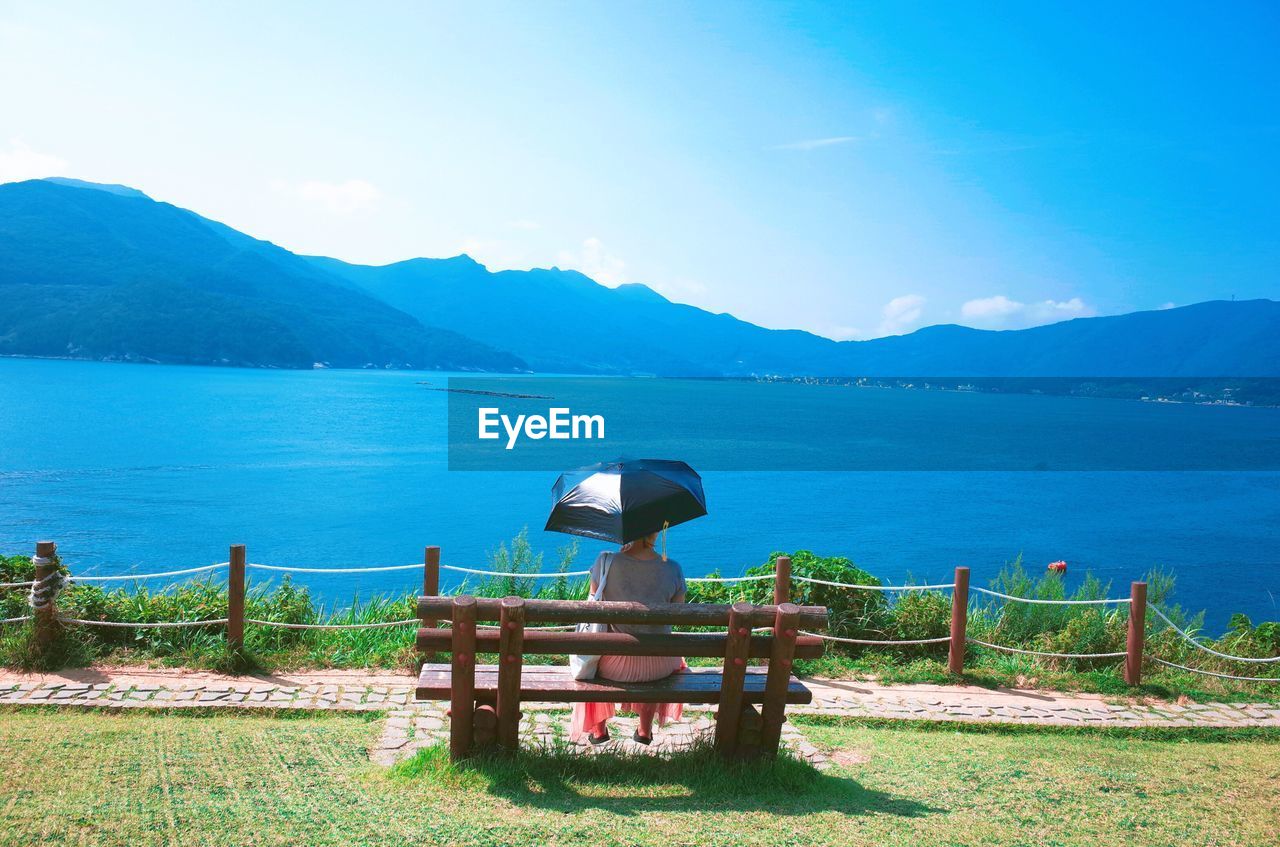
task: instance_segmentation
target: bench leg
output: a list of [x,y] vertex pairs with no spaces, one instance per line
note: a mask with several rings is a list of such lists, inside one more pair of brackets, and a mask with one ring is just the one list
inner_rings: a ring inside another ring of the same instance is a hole
[[452,605],[452,649],[450,723],[450,760],[456,762],[470,754],[473,740],[475,693],[476,602],[473,597],[464,595],[455,598]]
[[518,597],[508,597],[501,600],[498,685],[496,695],[497,741],[504,750],[515,753],[519,745],[520,698],[523,656],[524,610],[524,600]]
[[761,751],[768,756],[776,756],[779,748],[782,726],[785,720],[786,695],[790,682],[799,618],[799,607],[793,604],[785,603],[778,606],[775,618],[772,646],[762,708]]
[[761,734],[763,723],[760,712],[751,704],[744,704],[741,712],[738,739],[737,755],[741,758],[748,759],[759,757],[761,751]]
[[482,749],[493,745],[497,737],[497,716],[493,705],[481,704],[476,707],[473,713],[473,726],[472,751],[477,752]]
[[722,684],[716,718],[715,747],[722,756],[731,757],[736,751],[743,701],[746,666],[750,644],[750,615],[752,608],[748,603],[736,603],[730,611],[725,660],[722,675]]

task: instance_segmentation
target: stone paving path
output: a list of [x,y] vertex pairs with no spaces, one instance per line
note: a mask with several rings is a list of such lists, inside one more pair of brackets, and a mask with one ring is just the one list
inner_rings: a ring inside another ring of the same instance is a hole
[[[49,705],[115,709],[144,708],[221,707],[284,709],[325,709],[387,712],[383,733],[370,754],[373,760],[387,764],[447,736],[446,704],[437,702],[414,703],[410,676],[389,672],[330,671],[235,677],[201,672],[173,670],[88,668],[43,674],[25,674],[0,670],[0,705]],[[987,689],[969,686],[885,685],[862,681],[809,680],[815,696],[812,706],[789,708],[790,713],[915,720],[1010,723],[1036,725],[1280,727],[1280,703],[1163,702],[1031,690]],[[649,749],[630,741],[634,723],[620,717],[612,744],[599,748],[657,752],[695,743],[711,725],[705,709],[690,708],[687,721],[664,730]],[[568,736],[568,715],[563,705],[529,703],[522,729],[525,744],[537,745]],[[783,739],[791,749],[822,767],[826,759],[788,722]]]
[[[238,677],[191,671],[134,668],[108,669],[91,668],[30,675],[0,669],[0,704],[48,704],[115,707],[150,706],[223,706],[394,711],[412,705],[412,679],[406,675],[392,672],[326,671]],[[1166,702],[1152,699],[1138,700],[1022,689],[988,689],[970,686],[909,685],[886,686],[869,681],[808,680],[816,698],[809,707],[791,707],[790,712],[884,718],[1071,725],[1090,724],[1160,726],[1280,726],[1280,703]]]
[[1280,726],[1280,703],[1169,702],[1150,698],[1121,698],[1025,689],[989,689],[972,686],[908,685],[887,686],[865,681],[813,680],[809,683],[816,697],[810,706],[793,708],[794,712],[900,719],[1057,725],[1159,726],[1170,727],[1205,726],[1227,727],[1258,726]]

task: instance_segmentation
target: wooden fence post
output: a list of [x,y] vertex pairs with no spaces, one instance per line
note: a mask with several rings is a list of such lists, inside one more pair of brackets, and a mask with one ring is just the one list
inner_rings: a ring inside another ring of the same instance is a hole
[[[424,563],[423,594],[430,597],[439,596],[440,546],[427,546],[424,550]],[[434,619],[423,619],[422,626],[428,628],[436,628],[439,622]],[[436,657],[427,657],[427,661],[436,661]]]
[[230,546],[228,582],[228,619],[226,635],[229,650],[238,650],[243,646],[245,599],[246,548],[242,543]]
[[[54,639],[57,633],[56,602],[57,591],[46,588],[36,593],[44,599],[46,604],[32,609],[36,646],[42,652]],[[34,580],[38,587],[45,580],[49,580],[57,571],[56,542],[46,540],[36,542]]]
[[969,567],[957,566],[955,572],[952,605],[948,669],[952,675],[961,675],[963,671],[966,643],[967,614],[970,574]]
[[476,599],[466,594],[454,598],[452,604],[452,652],[450,706],[450,761],[460,761],[471,751],[473,736],[475,703]]
[[774,604],[779,606],[790,602],[791,564],[790,558],[786,556],[779,556],[775,562]]
[[1125,681],[1132,686],[1138,686],[1141,682],[1142,666],[1145,636],[1145,615],[1147,588],[1146,582],[1132,582],[1127,639],[1127,650],[1125,666]]
[[750,645],[750,621],[753,608],[750,603],[733,603],[729,617],[725,660],[722,675],[720,698],[717,711],[715,733],[715,747],[723,756],[732,756],[736,751],[744,694],[746,666]]
[[[424,571],[423,592],[424,596],[439,596],[440,550],[440,546],[426,546],[424,552]],[[427,622],[426,626],[434,626],[434,622]]]

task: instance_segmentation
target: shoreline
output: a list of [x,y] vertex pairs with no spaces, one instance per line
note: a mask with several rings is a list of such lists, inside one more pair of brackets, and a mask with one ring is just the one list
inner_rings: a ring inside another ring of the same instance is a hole
[[[324,371],[423,374],[456,374],[476,378],[492,377],[496,379],[522,378],[585,377],[624,379],[739,382],[933,392],[955,394],[1034,396],[1097,400],[1119,400],[1157,405],[1262,409],[1280,409],[1280,403],[1243,402],[1220,398],[1187,400],[1164,396],[1129,397],[1040,390],[983,389],[976,386],[958,387],[928,384],[927,380],[953,380],[947,376],[913,377],[778,375],[676,375],[576,373],[541,373],[533,371],[501,371],[383,366],[341,367],[318,363],[312,366],[218,362],[173,362],[150,359],[107,358],[0,353],[0,360],[17,360],[218,369],[242,371],[269,371],[296,373]],[[1064,376],[968,376],[959,379],[1016,381],[1071,380],[1086,383],[1161,381],[1280,381],[1280,375],[1239,377],[1187,376],[1168,377]],[[431,387],[434,391],[480,394],[527,399],[551,399],[542,396]],[[922,386],[913,383],[885,385],[884,380],[926,381]]]

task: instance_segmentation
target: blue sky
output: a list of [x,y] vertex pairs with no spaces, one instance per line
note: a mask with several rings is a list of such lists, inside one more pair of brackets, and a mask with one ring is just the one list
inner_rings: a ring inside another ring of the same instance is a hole
[[840,338],[879,336],[943,321],[998,328],[1222,298],[1277,297],[1280,250],[1280,7],[1273,4],[915,4],[579,3],[447,4],[0,4],[0,181],[55,174],[128,184],[294,250],[374,263],[466,252],[493,268],[576,267],[608,284],[642,281],[675,299],[775,327],[798,327]]

